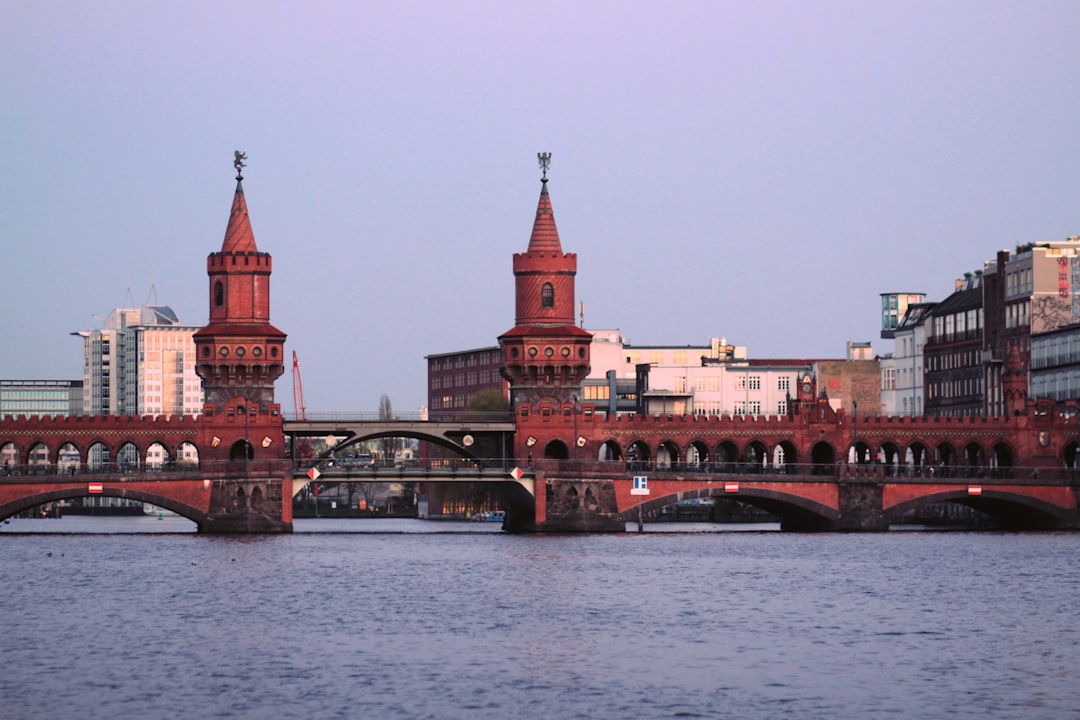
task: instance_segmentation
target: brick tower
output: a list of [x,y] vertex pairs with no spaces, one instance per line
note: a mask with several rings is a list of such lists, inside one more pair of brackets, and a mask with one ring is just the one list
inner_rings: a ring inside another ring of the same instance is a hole
[[284,372],[284,343],[286,335],[270,324],[270,276],[273,264],[270,254],[258,251],[249,218],[242,183],[243,153],[236,154],[237,183],[230,216],[221,250],[208,255],[207,270],[210,280],[209,323],[194,335],[197,358],[197,373],[203,380],[206,405],[220,413],[233,398],[241,397],[266,414],[274,400],[274,382]]
[[591,334],[574,325],[576,254],[563,253],[551,206],[546,177],[550,153],[539,155],[543,176],[540,196],[528,249],[513,256],[513,272],[515,276],[516,326],[499,337],[504,365],[501,372],[510,384],[511,403],[515,410],[522,404],[537,404],[546,399],[557,404],[572,402],[581,397],[581,384],[590,371],[590,354]]

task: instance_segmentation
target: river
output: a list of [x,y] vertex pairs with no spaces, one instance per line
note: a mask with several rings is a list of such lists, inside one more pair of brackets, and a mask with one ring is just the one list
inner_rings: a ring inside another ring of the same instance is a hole
[[791,534],[772,531],[776,526],[656,525],[621,536],[509,536],[492,524],[383,520],[297,520],[293,535],[248,537],[201,536],[182,518],[69,518],[58,520],[15,520],[0,529],[0,624],[3,628],[0,718],[36,718],[372,718],[625,719],[632,718],[1080,718],[1080,533],[908,532],[869,534]]

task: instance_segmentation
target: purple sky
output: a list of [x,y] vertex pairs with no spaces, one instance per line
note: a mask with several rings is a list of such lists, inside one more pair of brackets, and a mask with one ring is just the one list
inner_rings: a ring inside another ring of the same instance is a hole
[[[274,257],[271,318],[300,356],[308,412],[375,410],[382,392],[403,412],[426,402],[424,355],[492,345],[515,322],[511,254],[526,249],[540,186],[536,152],[551,151],[550,192],[564,251],[578,253],[577,299],[586,303],[586,328],[618,328],[636,344],[704,344],[714,335],[747,347],[751,357],[841,357],[847,340],[872,340],[878,353],[892,350],[879,336],[879,292],[920,291],[941,300],[960,276],[1004,248],[1080,234],[1080,4],[1073,2],[673,2],[500,2],[184,2],[22,2],[6,8],[0,28],[0,232],[3,250],[0,378],[81,378],[81,344],[67,333],[92,327],[130,293],[142,305],[152,291],[193,325],[208,320],[206,257],[223,239],[233,192],[232,150],[246,150],[245,190],[257,244]],[[292,410],[289,372],[278,382],[279,401]]]

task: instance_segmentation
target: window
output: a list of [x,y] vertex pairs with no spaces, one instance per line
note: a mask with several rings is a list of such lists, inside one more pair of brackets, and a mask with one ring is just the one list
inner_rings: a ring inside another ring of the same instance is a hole
[[786,376],[778,377],[778,390],[786,391],[790,389],[790,378]]
[[216,281],[214,285],[214,306],[219,307],[223,305],[223,285],[221,281]]
[[761,376],[749,376],[749,390],[761,390]]
[[895,368],[884,368],[882,371],[882,390],[890,390],[895,389]]
[[541,301],[542,307],[549,308],[554,307],[554,290],[551,283],[545,283],[542,288],[541,295]]

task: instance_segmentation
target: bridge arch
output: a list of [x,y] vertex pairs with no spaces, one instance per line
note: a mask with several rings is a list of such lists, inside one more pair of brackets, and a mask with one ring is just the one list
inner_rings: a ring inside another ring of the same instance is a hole
[[207,512],[171,497],[123,487],[105,485],[101,494],[90,495],[85,487],[52,489],[23,496],[0,505],[0,519],[5,519],[43,504],[89,497],[116,497],[151,504],[174,512],[200,525],[207,519]]
[[986,465],[986,456],[984,448],[977,442],[973,441],[964,446],[964,463],[967,467],[974,468],[980,468]]
[[964,487],[935,492],[902,502],[885,509],[885,519],[890,524],[897,523],[910,511],[926,505],[941,503],[955,503],[969,507],[994,519],[1001,529],[1012,530],[1050,530],[1068,526],[1068,511],[1038,498],[984,486],[980,495],[974,496]]
[[[814,500],[787,492],[761,488],[740,488],[737,498],[727,495],[722,488],[711,487],[694,490],[688,490],[662,496],[651,497],[640,504],[641,512],[654,512],[664,507],[684,500],[709,497],[733,499],[760,508],[779,518],[783,530],[819,531],[833,529],[839,520],[839,514],[837,510]],[[622,522],[634,522],[638,517],[640,505],[634,505],[620,512],[617,517]]]
[[994,477],[1012,477],[1014,465],[1014,457],[1013,450],[1009,444],[1003,441],[999,441],[992,446],[990,457],[991,472]]
[[642,440],[635,440],[629,445],[627,453],[627,459],[632,467],[648,467],[652,460],[651,450],[648,444]]

